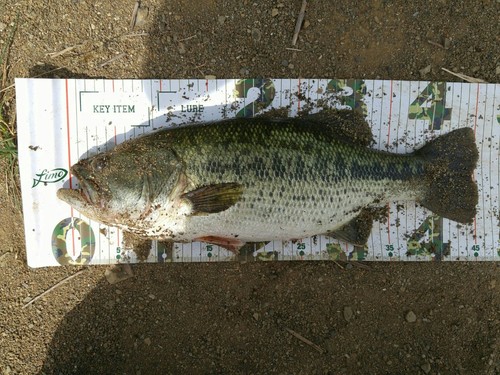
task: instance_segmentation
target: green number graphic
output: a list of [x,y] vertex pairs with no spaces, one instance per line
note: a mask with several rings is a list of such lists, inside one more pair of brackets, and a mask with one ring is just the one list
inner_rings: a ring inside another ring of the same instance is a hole
[[408,119],[420,119],[430,121],[429,129],[434,130],[439,130],[445,120],[450,120],[451,116],[452,108],[446,108],[446,82],[431,82],[425,88],[410,105]]
[[367,114],[367,107],[364,98],[367,93],[367,89],[364,80],[346,79],[348,80],[334,79],[327,84],[326,92],[334,94],[342,105],[346,105],[366,116]]
[[[86,222],[78,218],[70,217],[60,221],[55,227],[52,234],[52,251],[55,258],[60,265],[86,265],[90,263],[95,251],[95,237],[92,228]],[[79,256],[74,259],[68,254],[67,234],[70,230],[74,230],[78,231],[81,248],[81,252]]]
[[254,101],[245,105],[237,114],[236,117],[253,117],[257,113],[271,104],[275,96],[275,87],[273,81],[270,79],[245,79],[237,81],[235,89],[236,93],[235,94],[236,98],[246,98],[249,90],[253,88],[257,88],[260,90],[258,98]]
[[[434,253],[434,260],[441,260],[450,254],[450,242],[443,243],[443,232],[442,228],[443,224],[443,219],[436,215],[432,215],[427,217],[417,230],[415,230],[407,242],[407,256],[418,255],[422,255],[429,256]],[[427,233],[430,238],[429,241],[421,241]]]

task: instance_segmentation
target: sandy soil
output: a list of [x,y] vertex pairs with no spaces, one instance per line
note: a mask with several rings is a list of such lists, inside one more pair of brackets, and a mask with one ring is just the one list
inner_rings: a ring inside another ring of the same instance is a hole
[[[21,210],[6,189],[14,183],[1,174],[0,191],[0,370],[2,374],[60,373],[187,374],[342,374],[500,374],[500,289],[499,264],[490,263],[370,263],[369,268],[357,266],[342,269],[332,262],[136,265],[133,278],[111,286],[104,278],[104,267],[91,267],[27,308],[22,308],[27,301],[79,269],[72,267],[30,270],[26,265]],[[458,80],[440,69],[444,67],[495,83],[500,80],[500,3],[496,1],[395,1],[311,0],[295,52],[289,49],[301,1],[144,0],[150,12],[141,25],[130,31],[130,18],[135,2],[72,0],[50,1],[20,0],[15,2],[0,0],[0,48],[5,44],[11,26],[20,15],[10,58],[10,79],[44,74],[49,77],[164,78],[219,77],[311,77]],[[317,348],[300,340],[292,331],[313,342]],[[11,101],[11,117],[16,103]]]

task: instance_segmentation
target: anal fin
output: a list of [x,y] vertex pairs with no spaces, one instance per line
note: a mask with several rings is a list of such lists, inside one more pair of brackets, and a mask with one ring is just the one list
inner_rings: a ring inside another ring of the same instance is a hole
[[237,255],[239,255],[239,251],[245,244],[244,242],[234,238],[230,238],[214,236],[205,236],[197,238],[195,240],[214,244],[220,246],[232,252]]
[[377,213],[375,209],[364,208],[356,217],[341,227],[326,233],[327,236],[331,236],[337,239],[342,240],[357,246],[363,246],[366,244],[372,229],[373,223]]

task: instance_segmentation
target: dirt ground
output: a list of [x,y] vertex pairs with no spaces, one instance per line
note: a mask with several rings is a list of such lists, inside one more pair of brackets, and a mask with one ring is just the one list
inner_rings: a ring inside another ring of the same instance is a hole
[[[343,269],[330,262],[134,265],[135,277],[111,286],[104,277],[105,267],[91,267],[25,309],[24,303],[78,270],[75,266],[30,270],[26,264],[21,210],[6,189],[13,184],[1,173],[0,190],[0,373],[5,374],[154,374],[500,374],[500,288],[499,263],[370,263],[368,268],[359,266]],[[13,24],[17,27],[9,61],[9,78],[42,75],[48,77],[161,78],[197,78],[212,74],[220,78],[251,77],[303,77],[459,80],[443,71],[442,67],[496,83],[500,81],[500,1],[466,1],[436,0],[394,1],[310,0],[296,51],[289,50],[301,1],[267,0],[143,0],[142,5],[149,8],[149,14],[141,13],[135,30],[129,28],[135,1],[48,0],[0,1],[0,48],[5,44]],[[14,116],[15,101],[11,101],[8,115]],[[304,343],[294,332],[316,345]]]

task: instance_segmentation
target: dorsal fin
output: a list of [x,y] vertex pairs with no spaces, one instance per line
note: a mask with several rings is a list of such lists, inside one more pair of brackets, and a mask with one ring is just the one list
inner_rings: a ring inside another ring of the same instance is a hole
[[360,113],[350,110],[345,110],[325,109],[320,112],[302,117],[296,119],[306,125],[309,123],[315,125],[319,124],[334,133],[335,138],[341,141],[364,147],[369,147],[373,142],[373,137],[371,129],[369,125]]

